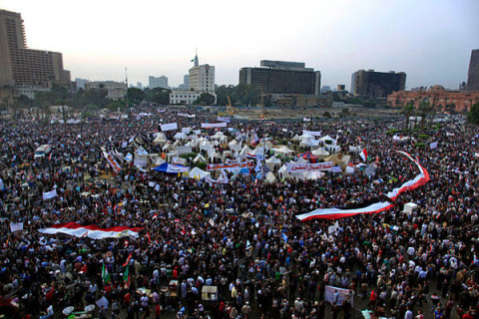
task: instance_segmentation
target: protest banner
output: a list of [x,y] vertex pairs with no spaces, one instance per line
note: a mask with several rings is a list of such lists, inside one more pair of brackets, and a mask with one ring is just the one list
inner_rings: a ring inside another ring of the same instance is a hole
[[354,304],[353,291],[349,289],[345,289],[332,286],[326,284],[325,289],[325,301],[335,305],[343,305],[344,301],[348,301],[352,307]]
[[227,127],[227,123],[225,122],[222,122],[218,123],[201,123],[201,128],[207,128],[205,129],[214,128],[222,128]]
[[166,131],[177,130],[178,128],[177,123],[175,122],[172,123],[162,124],[159,126],[161,127],[161,131],[165,132]]
[[56,189],[51,190],[53,191],[45,192],[43,194],[43,200],[48,200],[53,198],[57,196],[57,192]]

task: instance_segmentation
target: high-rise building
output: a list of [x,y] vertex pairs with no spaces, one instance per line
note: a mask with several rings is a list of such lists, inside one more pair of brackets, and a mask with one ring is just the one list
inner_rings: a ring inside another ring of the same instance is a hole
[[167,77],[163,75],[159,77],[149,76],[149,87],[150,89],[159,88],[168,88],[168,77]]
[[477,50],[472,50],[471,55],[468,73],[468,79],[466,89],[469,91],[479,91],[479,49],[475,49]]
[[320,94],[321,80],[321,75],[320,71],[316,71],[312,68],[306,68],[305,63],[299,62],[271,61],[269,60],[262,60],[259,67],[245,67],[240,70],[239,79],[240,84],[252,85],[258,87],[262,94],[293,94],[314,95],[318,96]]
[[208,64],[199,65],[199,60],[196,54],[195,57],[192,61],[194,62],[194,66],[189,70],[189,75],[188,79],[189,83],[189,88],[195,91],[214,93],[215,89],[215,67]]
[[70,85],[70,72],[63,69],[63,61],[62,54],[57,52],[28,49],[26,45],[26,41],[23,21],[20,14],[4,10],[0,10],[0,86],[31,87],[50,87],[53,83],[65,85]]
[[139,89],[143,89],[143,86],[141,82],[137,82],[136,88],[137,87]]
[[393,92],[400,91],[405,89],[406,75],[404,72],[397,73],[393,71],[387,72],[376,72],[373,70],[360,70],[352,74],[351,91],[352,95],[373,98],[385,98]]

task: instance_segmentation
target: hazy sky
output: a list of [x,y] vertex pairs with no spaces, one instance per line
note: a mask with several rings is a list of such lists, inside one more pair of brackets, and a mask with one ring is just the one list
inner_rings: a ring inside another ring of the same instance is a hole
[[238,84],[239,68],[246,66],[258,66],[261,59],[300,61],[322,72],[322,85],[334,86],[344,82],[349,88],[352,72],[361,69],[374,69],[378,71],[403,71],[407,73],[406,87],[410,88],[422,85],[440,84],[455,89],[461,81],[466,81],[471,49],[479,48],[479,0],[340,0],[286,1],[244,0],[240,1],[220,0],[187,1],[183,0],[94,0],[0,0],[0,8],[20,12],[25,22],[28,47],[62,52],[65,68],[71,70],[72,78],[79,77],[94,80],[123,80],[125,65],[128,69],[130,83],[141,81],[145,86],[149,75],[167,75],[171,86],[180,84],[191,65],[190,61],[198,47],[200,62],[216,66],[216,84]]

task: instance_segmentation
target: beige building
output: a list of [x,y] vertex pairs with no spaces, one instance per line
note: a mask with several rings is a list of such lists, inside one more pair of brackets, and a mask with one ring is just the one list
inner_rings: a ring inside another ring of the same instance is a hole
[[189,89],[195,91],[202,92],[215,93],[215,67],[208,64],[200,65],[199,64],[198,54],[194,56],[196,57],[192,61],[194,62],[194,66],[189,70]]
[[51,87],[53,83],[64,85],[70,85],[70,72],[63,69],[63,59],[61,53],[48,51],[28,49],[26,45],[25,33],[21,14],[4,10],[0,10],[0,87],[6,86],[25,87],[25,86],[32,87],[33,86],[45,88]]
[[89,82],[85,83],[85,88],[86,90],[93,89],[102,89],[107,91],[107,98],[114,100],[116,100],[121,99],[125,97],[127,92],[127,86],[126,84],[122,82],[106,81],[91,81],[93,82]]

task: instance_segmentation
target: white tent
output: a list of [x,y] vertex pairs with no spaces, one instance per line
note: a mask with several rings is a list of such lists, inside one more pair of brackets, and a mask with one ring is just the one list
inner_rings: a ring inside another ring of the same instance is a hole
[[251,153],[253,151],[246,145],[241,149],[240,154],[242,156],[246,156],[247,153]]
[[166,143],[167,139],[164,133],[162,132],[158,132],[154,134],[154,138],[153,143],[155,145]]
[[275,153],[282,154],[289,154],[293,152],[293,151],[286,146],[284,145],[279,145],[278,147],[274,148],[272,148]]
[[272,170],[273,169],[276,167],[279,167],[281,164],[282,163],[281,160],[273,156],[268,159],[266,159],[266,166],[270,169]]
[[210,176],[210,173],[203,170],[197,167],[195,167],[189,171],[188,176],[191,178],[198,179],[202,179]]
[[200,150],[203,150],[207,152],[208,153],[210,153],[214,151],[214,147],[213,146],[209,141],[205,140],[200,142]]
[[215,133],[211,138],[217,140],[224,141],[228,138],[220,131],[219,131]]
[[206,159],[200,154],[199,154],[194,158],[193,163],[202,162],[206,162]]
[[186,139],[186,134],[181,132],[177,132],[174,136],[173,138],[176,140],[182,139]]
[[333,144],[334,145],[336,144],[336,140],[331,137],[328,135],[327,135],[323,137],[319,139],[319,140],[325,144],[329,144],[329,145]]
[[234,139],[228,143],[228,147],[233,151],[238,152],[241,150],[241,143],[239,143]]
[[208,158],[211,159],[217,159],[222,160],[221,154],[220,154],[215,151],[211,151],[213,152],[208,152]]
[[317,149],[316,149],[312,151],[312,155],[319,157],[325,157],[330,155],[330,153],[323,148],[319,148]]
[[301,137],[300,146],[304,147],[308,147],[317,146],[319,145],[319,140],[317,140],[312,136],[308,135],[304,135],[302,136]]
[[164,146],[163,144],[162,151],[168,151],[173,149],[174,148],[170,142],[167,142]]
[[268,172],[265,177],[266,183],[275,183],[277,179],[276,178],[272,172]]
[[288,174],[287,166],[285,165],[283,165],[278,171],[279,176],[284,177],[286,177]]

